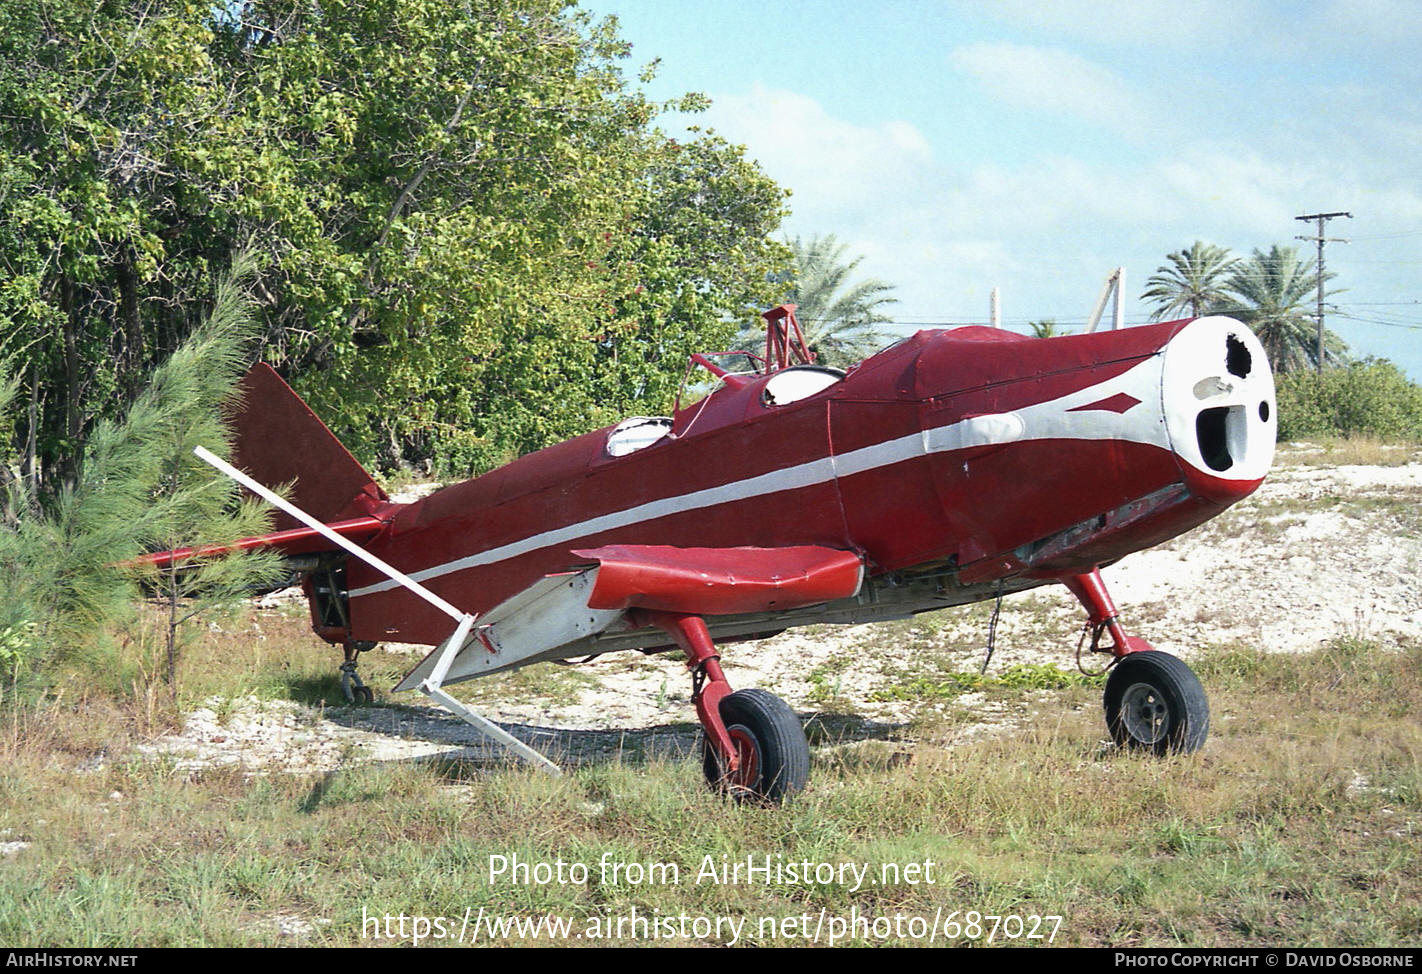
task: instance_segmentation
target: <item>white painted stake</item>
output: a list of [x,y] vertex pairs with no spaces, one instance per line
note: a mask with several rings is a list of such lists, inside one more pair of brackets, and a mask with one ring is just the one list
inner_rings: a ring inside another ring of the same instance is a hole
[[1107,276],[1096,305],[1088,320],[1085,333],[1095,332],[1108,301],[1114,294],[1115,302],[1113,309],[1112,330],[1118,330],[1124,326],[1123,290],[1125,270],[1123,266],[1115,269]]
[[456,629],[444,643],[441,655],[433,673],[421,686],[421,690],[481,732],[520,756],[556,776],[561,776],[561,770],[548,758],[442,691],[442,682],[454,658],[467,641],[475,619],[474,615],[463,612],[422,585],[347,539],[202,447],[197,445],[193,452],[205,462],[317,532],[341,548],[397,582],[458,622]]
[[466,614],[419,583],[337,533],[321,522],[277,495],[201,446],[197,446],[193,452],[201,459],[322,535],[335,544],[389,577],[457,621],[462,622]]

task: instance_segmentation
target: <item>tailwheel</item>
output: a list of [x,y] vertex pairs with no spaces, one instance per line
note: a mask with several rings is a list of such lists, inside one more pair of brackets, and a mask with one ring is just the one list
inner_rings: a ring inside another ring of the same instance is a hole
[[1127,654],[1112,668],[1105,687],[1104,704],[1107,725],[1117,745],[1163,754],[1172,753],[1191,753],[1203,746],[1208,733],[1210,716],[1208,702],[1198,678],[1183,661],[1166,653],[1152,650]]
[[373,648],[376,644],[372,642],[348,640],[344,645],[345,658],[340,667],[340,679],[342,691],[348,703],[359,705],[370,705],[374,703],[374,692],[364,683],[357,671],[358,655]]
[[810,757],[808,743],[800,720],[782,699],[764,690],[746,689],[727,695],[720,704],[720,714],[737,753],[739,768],[729,773],[710,739],[703,740],[703,769],[709,784],[739,800],[782,801],[803,789],[808,782]]

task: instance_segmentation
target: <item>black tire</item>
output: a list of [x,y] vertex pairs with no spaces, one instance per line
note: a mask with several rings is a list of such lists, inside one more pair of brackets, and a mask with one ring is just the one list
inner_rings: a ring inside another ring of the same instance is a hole
[[703,738],[703,770],[709,785],[738,799],[781,802],[802,790],[808,782],[810,758],[808,743],[800,720],[783,700],[764,690],[748,689],[735,692],[722,700],[720,710],[722,719],[741,754],[743,768],[734,776],[725,776],[719,756],[709,740]]
[[1185,663],[1172,655],[1157,651],[1144,651],[1127,655],[1113,667],[1106,683],[1103,702],[1108,729],[1117,744],[1162,755],[1169,753],[1191,753],[1202,747],[1208,734],[1210,716],[1208,701],[1199,680]]
[[373,690],[367,686],[361,686],[353,688],[354,703],[358,705],[372,705],[374,702]]

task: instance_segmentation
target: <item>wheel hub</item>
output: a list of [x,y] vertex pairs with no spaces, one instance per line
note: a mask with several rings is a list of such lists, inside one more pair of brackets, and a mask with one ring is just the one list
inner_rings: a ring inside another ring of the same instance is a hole
[[759,784],[760,771],[759,748],[750,730],[743,725],[738,724],[727,727],[728,733],[736,749],[739,765],[738,771],[722,774],[727,788],[755,793]]
[[1127,688],[1122,699],[1122,718],[1131,737],[1145,745],[1155,745],[1165,738],[1169,730],[1170,718],[1168,706],[1163,696],[1157,688],[1145,683],[1137,683]]

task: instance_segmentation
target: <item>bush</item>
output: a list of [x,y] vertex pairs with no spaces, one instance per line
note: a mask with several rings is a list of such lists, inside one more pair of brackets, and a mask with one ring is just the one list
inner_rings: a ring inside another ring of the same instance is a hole
[[[221,450],[228,436],[222,409],[234,397],[251,341],[250,298],[242,287],[251,260],[239,254],[231,274],[216,285],[213,309],[202,324],[154,371],[147,386],[119,419],[98,421],[87,434],[75,480],[42,493],[21,472],[18,460],[0,439],[0,690],[63,654],[82,656],[104,628],[129,619],[139,573],[160,587],[170,606],[168,683],[175,681],[177,628],[189,617],[206,606],[208,597],[234,595],[280,571],[273,556],[220,559],[164,570],[161,578],[122,565],[147,550],[170,550],[201,543],[222,543],[265,532],[269,520],[253,504],[241,505],[239,489],[191,454],[194,444],[210,444]],[[17,427],[18,383],[0,360],[0,429]]]
[[1368,359],[1319,373],[1313,370],[1286,372],[1275,377],[1279,420],[1278,436],[1283,440],[1314,436],[1348,436],[1363,435],[1389,439],[1422,439],[1422,387],[1408,380],[1397,366],[1387,360]]

